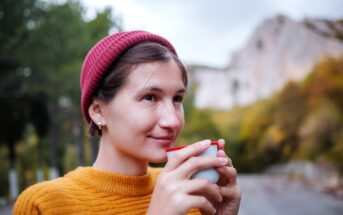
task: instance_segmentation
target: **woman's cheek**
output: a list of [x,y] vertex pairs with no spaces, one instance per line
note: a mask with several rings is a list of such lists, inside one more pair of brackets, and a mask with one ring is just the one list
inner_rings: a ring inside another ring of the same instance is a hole
[[151,130],[155,125],[156,118],[156,114],[154,114],[149,111],[135,111],[136,114],[132,114],[132,125],[143,130]]
[[180,122],[181,126],[180,127],[180,132],[183,128],[185,123],[184,110],[182,105],[181,104],[180,113]]

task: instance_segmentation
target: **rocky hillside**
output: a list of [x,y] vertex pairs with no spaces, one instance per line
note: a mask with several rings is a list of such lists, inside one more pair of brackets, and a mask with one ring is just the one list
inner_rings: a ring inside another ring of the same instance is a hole
[[343,56],[343,21],[335,21],[307,19],[302,21],[295,21],[285,16],[277,16],[263,22],[260,26],[258,26],[244,47],[232,56],[231,61],[225,70],[214,69],[203,67],[199,67],[192,72],[192,80],[197,82],[198,88],[196,95],[196,105],[203,108],[206,107],[213,108],[226,109],[238,104],[243,105],[251,103],[259,99],[270,95],[284,86],[285,83],[290,80],[301,80],[310,72],[313,65],[322,59],[328,56]]

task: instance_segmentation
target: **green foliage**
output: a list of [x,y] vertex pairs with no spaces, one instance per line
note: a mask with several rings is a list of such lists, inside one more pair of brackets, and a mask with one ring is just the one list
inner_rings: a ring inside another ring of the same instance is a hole
[[9,169],[9,162],[6,155],[7,155],[7,149],[4,145],[0,145],[0,166],[1,170],[0,179],[0,196],[5,196],[7,195],[9,191],[8,182],[8,175],[2,173],[7,173]]
[[343,169],[343,164],[342,160],[343,154],[343,129],[341,128],[334,136],[334,144],[325,154],[326,159],[330,162],[336,165],[341,171],[342,173]]
[[[237,167],[242,171],[261,171],[266,167],[275,163],[283,162],[294,158],[314,161],[323,160],[330,162],[337,167],[343,172],[341,158],[343,154],[342,140],[343,122],[343,58],[338,59],[328,58],[314,67],[310,74],[303,82],[297,83],[291,82],[286,85],[283,90],[269,99],[261,101],[247,107],[245,111],[240,113],[235,110],[225,113],[214,115],[215,118],[221,118],[227,120],[226,125],[222,123],[217,125],[221,126],[228,133],[230,129],[235,130],[226,138],[234,140],[236,144],[234,152],[240,155],[232,155]],[[240,119],[233,122],[227,116]],[[231,143],[228,147],[233,147]]]
[[299,130],[300,137],[299,148],[300,158],[307,158],[313,160],[319,155],[325,153],[332,148],[335,143],[337,134],[343,126],[343,122],[342,113],[332,101],[328,100],[322,100],[317,107],[310,111]]
[[[0,109],[1,118],[0,141],[0,147],[7,146],[1,149],[1,156],[10,157],[10,163],[12,167],[16,166],[19,173],[21,189],[35,182],[35,173],[37,169],[43,169],[47,173],[47,167],[57,165],[61,174],[82,162],[75,162],[75,160],[91,157],[86,155],[75,156],[77,152],[84,155],[83,148],[90,148],[86,139],[86,133],[82,123],[82,117],[80,111],[80,96],[79,77],[82,61],[92,45],[111,31],[121,30],[120,23],[112,20],[112,13],[109,8],[98,12],[94,18],[87,20],[83,15],[85,11],[79,2],[71,0],[62,3],[37,0],[23,0],[13,1],[5,0],[0,3],[0,98],[2,102]],[[1,196],[8,192],[6,181],[0,177],[0,190]],[[8,169],[8,162],[2,162],[6,159],[0,159],[0,169]]]
[[186,116],[186,123],[181,135],[179,143],[181,145],[186,145],[205,139],[217,140],[219,133],[211,117],[211,110],[201,110],[194,107],[194,97],[193,90],[190,90],[189,95],[186,99],[184,104],[184,108]]
[[[0,127],[0,169],[7,171],[11,165],[7,157],[8,155],[13,163],[14,152],[19,156],[15,164],[19,173],[21,190],[36,181],[36,170],[43,169],[46,178],[49,166],[58,166],[62,174],[84,161],[86,165],[91,162],[92,145],[86,137],[86,132],[80,112],[80,100],[79,75],[82,61],[90,47],[109,32],[121,30],[121,19],[111,20],[112,12],[109,8],[98,13],[94,18],[87,21],[83,15],[84,10],[81,4],[76,1],[67,1],[63,3],[54,3],[38,0],[21,0],[15,1],[5,0],[0,3],[0,97],[2,102],[0,108],[1,123]],[[343,173],[343,59],[328,58],[314,67],[312,72],[302,83],[288,83],[281,92],[247,107],[237,107],[229,111],[200,110],[194,107],[194,89],[191,89],[184,104],[186,124],[180,139],[179,145],[190,144],[203,139],[215,140],[222,138],[226,140],[225,150],[230,156],[240,172],[257,172],[272,164],[295,158],[317,161],[323,159],[337,166]],[[0,174],[0,196],[8,195],[7,174]]]
[[343,110],[343,60],[338,60],[333,58],[329,58],[317,65],[313,70],[310,76],[305,80],[304,84],[306,87],[309,94],[309,100],[311,105],[316,105],[317,102],[323,98],[328,98],[335,102],[340,110]]
[[186,100],[186,111],[190,116],[182,138],[183,142],[191,142],[210,137],[214,139],[223,138],[227,142],[225,150],[233,160],[239,172],[258,172],[273,164],[287,161],[291,159],[301,159],[315,161],[324,161],[329,162],[337,167],[343,172],[343,166],[341,158],[343,157],[343,88],[343,59],[329,58],[315,65],[309,76],[302,82],[290,82],[278,93],[269,98],[259,101],[254,104],[244,107],[237,107],[229,111],[221,111],[199,110],[190,105],[190,101]]
[[248,112],[245,115],[242,121],[241,120],[242,126],[240,133],[241,139],[243,139],[250,142],[254,142],[259,141],[259,140],[262,136],[263,133],[266,129],[272,122],[273,120],[273,115],[270,113],[274,113],[275,105],[272,100],[263,100],[259,102],[258,102],[250,108]]
[[0,6],[0,22],[1,26],[0,31],[0,83],[0,97],[2,104],[0,107],[1,122],[0,129],[0,145],[3,144],[7,146],[10,167],[13,168],[16,157],[15,148],[15,143],[23,137],[27,125],[31,124],[38,135],[43,136],[47,134],[49,120],[47,108],[44,97],[44,93],[35,93],[27,90],[25,84],[30,71],[25,67],[24,58],[20,57],[22,49],[27,41],[27,37],[30,31],[28,27],[30,23],[38,19],[38,13],[39,9],[35,7],[36,0],[28,0],[26,1],[18,1],[15,3],[12,1],[1,1]]

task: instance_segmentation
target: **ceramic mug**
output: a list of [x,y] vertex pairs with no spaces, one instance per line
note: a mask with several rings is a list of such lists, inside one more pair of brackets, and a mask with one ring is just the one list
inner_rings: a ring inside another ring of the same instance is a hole
[[[209,168],[207,169],[203,169],[191,176],[191,179],[198,178],[204,178],[208,179],[211,183],[217,183],[217,182],[219,179],[219,175],[215,168]],[[202,153],[196,156],[206,156],[217,157],[218,146],[218,142],[211,142],[211,144],[209,148]],[[166,149],[168,159],[172,157],[175,152],[176,151],[188,146],[182,146],[180,147],[170,148]]]

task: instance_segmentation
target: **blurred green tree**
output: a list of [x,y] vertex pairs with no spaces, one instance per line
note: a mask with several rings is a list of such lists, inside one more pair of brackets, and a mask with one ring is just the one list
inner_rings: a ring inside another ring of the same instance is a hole
[[49,122],[49,118],[47,112],[47,108],[44,102],[44,95],[31,92],[26,90],[26,79],[30,72],[25,66],[23,59],[19,57],[24,45],[27,41],[27,37],[29,33],[28,27],[30,23],[39,18],[39,9],[35,8],[36,0],[28,0],[26,1],[1,1],[0,6],[0,69],[0,97],[2,105],[0,107],[1,122],[0,129],[0,144],[6,144],[9,152],[9,164],[10,199],[14,199],[18,192],[16,184],[17,182],[17,174],[15,170],[16,153],[15,152],[15,143],[22,138],[26,127],[28,123],[33,125],[37,133],[41,136],[46,135]]
[[219,137],[219,132],[211,117],[211,111],[206,109],[200,110],[194,106],[194,93],[197,86],[191,86],[185,101],[184,104],[184,109],[186,121],[185,126],[179,139],[179,145],[186,145],[205,139],[217,140]]
[[317,158],[322,156],[332,149],[335,144],[337,135],[343,127],[343,117],[341,112],[335,104],[331,101],[327,99],[322,99],[318,106],[309,112],[306,118],[303,122],[299,130],[300,138],[298,153],[297,153],[299,157],[303,159],[315,161]]
[[307,112],[307,95],[303,88],[298,84],[294,82],[289,82],[282,90],[278,96],[275,117],[274,121],[277,126],[284,134],[284,138],[280,144],[280,148],[282,156],[287,158],[292,156],[292,154],[297,148],[299,140],[298,134],[298,130]]
[[[49,159],[55,173],[52,177],[56,177],[57,168],[61,172],[65,172],[65,163],[63,162],[67,145],[78,146],[75,151],[79,152],[77,160],[79,165],[83,164],[85,157],[84,152],[84,146],[87,141],[85,129],[80,110],[80,100],[79,75],[83,58],[92,45],[111,31],[121,31],[120,21],[113,22],[112,11],[108,9],[98,12],[94,18],[88,19],[84,17],[84,8],[76,1],[67,1],[63,3],[34,0],[25,0],[13,1],[5,0],[0,2],[0,67],[1,71],[0,86],[0,96],[2,103],[0,109],[1,119],[0,144],[5,144],[9,146],[9,154],[12,168],[14,168],[15,152],[15,143],[20,140],[27,129],[28,124],[34,128],[33,132],[41,136],[49,132],[48,142],[38,139],[37,149],[41,155],[37,161],[43,167],[46,159]],[[50,145],[42,147],[41,143],[47,143]],[[21,151],[23,156],[30,156]],[[40,148],[49,149],[45,151]],[[46,155],[48,150],[50,154]]]
[[228,140],[227,149],[234,161],[240,171],[261,171],[267,167],[276,163],[288,162],[291,159],[299,159],[310,160],[316,162],[322,161],[329,162],[339,168],[343,173],[343,166],[341,160],[343,153],[343,141],[342,137],[343,125],[343,58],[327,58],[315,65],[309,75],[304,81],[287,83],[285,87],[279,92],[269,98],[245,107],[237,107],[229,111],[211,112],[214,124],[221,136]]
[[[77,146],[78,158],[77,160],[79,165],[84,165],[84,159],[85,129],[80,110],[80,98],[79,77],[82,61],[90,47],[98,40],[108,34],[111,28],[116,31],[120,30],[119,24],[113,24],[111,10],[107,9],[97,14],[95,18],[89,21],[85,20],[83,8],[78,2],[72,1],[68,1],[63,4],[49,4],[42,2],[40,7],[44,9],[44,19],[34,24],[28,42],[26,43],[25,50],[36,50],[26,58],[25,58],[32,72],[28,80],[28,84],[32,91],[45,91],[48,95],[48,100],[47,102],[51,119],[51,125],[49,142],[50,146],[50,161],[52,168],[52,178],[56,177],[60,172],[65,172],[63,159],[65,154],[66,144],[70,143]],[[68,133],[63,131],[73,131]]]

